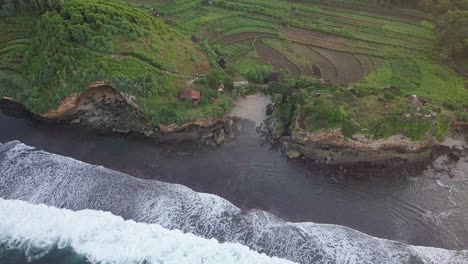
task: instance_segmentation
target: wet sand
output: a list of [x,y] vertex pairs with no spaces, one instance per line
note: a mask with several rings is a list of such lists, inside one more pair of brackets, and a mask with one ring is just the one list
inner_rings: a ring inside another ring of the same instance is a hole
[[247,119],[251,120],[255,122],[257,126],[261,124],[266,118],[266,111],[265,107],[271,103],[271,97],[260,93],[258,93],[253,95],[249,95],[244,98],[240,97],[240,98],[236,100],[231,111],[230,116],[240,118]]

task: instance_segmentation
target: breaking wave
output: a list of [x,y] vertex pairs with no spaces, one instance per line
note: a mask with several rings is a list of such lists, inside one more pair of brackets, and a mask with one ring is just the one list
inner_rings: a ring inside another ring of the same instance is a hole
[[81,263],[111,263],[115,264],[142,263],[177,264],[182,263],[199,264],[216,264],[220,263],[235,264],[267,263],[278,264],[288,264],[293,262],[276,258],[271,258],[263,254],[256,253],[245,246],[229,243],[220,243],[213,239],[204,239],[191,234],[185,234],[177,230],[168,230],[156,224],[137,223],[131,220],[126,221],[120,217],[107,212],[88,210],[79,211],[75,212],[67,209],[59,209],[42,205],[33,205],[23,201],[13,200],[4,200],[0,198],[0,231],[0,241],[4,254],[9,256],[14,255],[19,256],[18,252],[23,252],[25,260],[29,262],[51,257],[54,253],[68,257],[72,256],[76,260],[81,258]]
[[[468,264],[468,251],[456,251],[407,245],[399,242],[375,238],[342,226],[307,223],[288,223],[266,212],[257,210],[243,211],[221,198],[214,195],[198,193],[184,186],[134,178],[130,176],[98,166],[94,166],[72,159],[37,150],[18,142],[11,142],[0,147],[0,197],[7,199],[16,199],[38,204],[42,203],[51,206],[76,210],[90,209],[108,211],[125,219],[131,219],[137,222],[154,223],[172,230],[179,230],[209,239],[214,238],[219,241],[239,243],[261,253],[301,263],[429,263]],[[134,232],[145,232],[141,229]]]

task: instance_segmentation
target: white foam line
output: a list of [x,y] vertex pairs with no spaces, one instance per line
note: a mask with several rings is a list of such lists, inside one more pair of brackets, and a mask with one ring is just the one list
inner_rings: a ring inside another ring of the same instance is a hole
[[[215,237],[221,241],[243,244],[253,250],[305,264],[326,264],[330,263],[345,264],[377,263],[382,264],[409,263],[446,264],[468,264],[468,251],[455,251],[433,248],[416,247],[393,241],[375,238],[343,226],[306,223],[288,223],[266,212],[256,210],[242,211],[224,199],[214,195],[198,193],[184,186],[140,179],[101,167],[97,167],[72,159],[37,150],[22,144],[17,144],[0,152],[0,197],[13,200],[18,199],[38,204],[43,203],[58,207],[64,207],[75,210],[88,208],[96,210],[111,211],[115,214],[141,222],[158,224],[167,229],[175,229],[207,238]],[[105,221],[99,225],[91,222],[97,232],[101,229],[109,231],[97,237],[104,240],[115,228],[115,244],[102,245],[103,252],[93,252],[93,242],[87,242],[90,248],[82,254],[103,254],[114,249],[123,248],[125,254],[118,252],[116,256],[107,256],[117,263],[129,263],[128,256],[139,257],[128,252],[147,253],[139,248],[133,248],[136,242],[151,249],[152,244],[141,243],[139,239],[153,239],[145,234],[147,229],[132,226],[154,226],[150,224],[138,224],[128,220],[129,225],[120,224],[112,225]],[[83,250],[83,246],[78,243],[84,239],[77,233],[64,233],[80,238],[73,243],[68,237],[63,238],[51,225],[48,231],[56,236],[51,236],[47,233],[37,233],[37,241],[43,241],[39,245],[48,245],[59,238],[66,245],[79,245],[74,251]],[[64,222],[59,232],[73,232],[67,229],[86,227],[88,221],[84,215],[80,222],[70,222],[69,227]],[[16,216],[22,224],[18,228],[30,225],[36,226],[37,217],[26,214]],[[28,232],[23,232],[27,246],[32,243]],[[248,263],[276,263],[265,256],[266,262],[252,260]],[[39,223],[51,221],[55,224],[56,219],[49,219],[45,216]],[[0,219],[6,217],[3,212],[8,211],[0,207]],[[97,211],[84,211],[93,216]],[[240,263],[226,261],[218,262],[211,263]],[[62,214],[50,214],[48,218]],[[112,216],[109,214],[99,213],[99,215]],[[154,257],[149,251],[148,256]]]
[[37,259],[51,250],[66,248],[70,248],[80,255],[85,257],[92,263],[144,263],[183,264],[233,263],[240,264],[264,263],[281,264],[294,263],[287,260],[271,257],[252,251],[248,247],[232,243],[220,243],[213,239],[209,240],[175,230],[168,230],[157,224],[136,223],[130,220],[126,221],[120,217],[107,212],[88,210],[79,211],[75,212],[67,209],[59,209],[43,205],[34,205],[20,200],[5,200],[0,198],[0,244],[7,244],[9,248],[23,250],[30,260]]

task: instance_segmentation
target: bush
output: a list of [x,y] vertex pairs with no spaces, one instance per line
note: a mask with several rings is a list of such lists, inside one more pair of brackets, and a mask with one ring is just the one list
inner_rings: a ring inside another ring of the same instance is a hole
[[216,89],[218,86],[220,82],[224,82],[225,80],[225,76],[223,72],[218,70],[216,70],[214,71],[208,75],[207,82],[209,87],[213,89]]
[[267,64],[260,64],[256,62],[250,61],[244,61],[238,66],[240,74],[244,76],[250,81],[258,83],[264,83],[266,79],[270,76],[274,69],[271,65]]
[[360,126],[357,122],[352,119],[349,119],[342,123],[341,129],[342,133],[345,137],[351,137],[355,134],[360,131]]
[[451,123],[449,119],[445,118],[438,118],[438,119],[435,123],[434,127],[434,131],[433,133],[435,137],[439,140],[442,140],[444,135],[449,128]]
[[424,20],[420,22],[420,25],[425,28],[430,30],[434,30],[435,28],[435,26],[430,22],[426,20]]
[[345,121],[347,117],[347,113],[342,105],[335,107],[329,105],[325,103],[320,99],[316,99],[314,102],[306,104],[303,108],[303,112],[306,117],[305,122],[306,129],[310,132],[320,129],[329,128],[333,128],[338,127],[341,123]]
[[456,113],[456,117],[458,121],[467,122],[468,122],[468,112],[461,111],[457,111]]

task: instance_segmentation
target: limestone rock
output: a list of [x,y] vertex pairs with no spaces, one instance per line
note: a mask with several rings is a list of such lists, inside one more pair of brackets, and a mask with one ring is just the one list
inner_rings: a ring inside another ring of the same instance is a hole
[[215,133],[214,138],[214,142],[215,140],[216,144],[221,145],[223,142],[224,144],[226,134],[225,133],[224,129],[220,129]]
[[285,153],[287,154],[288,158],[292,159],[296,159],[300,157],[301,154],[298,151],[294,150],[289,150]]
[[266,115],[268,116],[272,115],[274,110],[274,106],[272,104],[268,104],[266,107]]
[[233,122],[234,124],[233,120],[229,119],[226,119],[224,128],[226,132],[226,133],[231,134],[233,130]]

